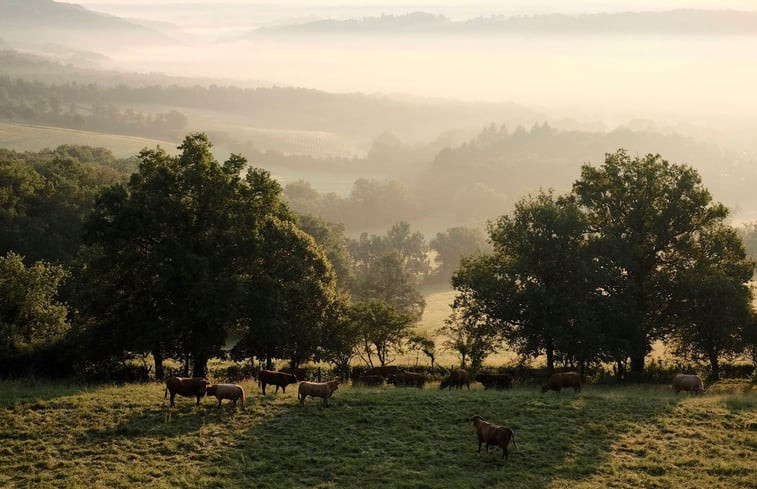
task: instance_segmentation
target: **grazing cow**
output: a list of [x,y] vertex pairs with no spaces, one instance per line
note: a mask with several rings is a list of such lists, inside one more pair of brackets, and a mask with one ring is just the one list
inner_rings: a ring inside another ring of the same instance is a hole
[[380,375],[364,375],[353,381],[353,384],[357,385],[372,386],[381,386],[384,382],[384,377]]
[[246,406],[246,402],[244,390],[240,385],[234,384],[212,384],[207,387],[207,395],[216,397],[218,401],[218,406],[221,406],[222,399],[228,399],[232,401],[236,407],[237,400],[241,399],[241,406],[244,410]]
[[511,389],[512,387],[513,377],[508,374],[484,374],[482,373],[475,376],[474,380],[479,382],[483,385],[485,389],[493,388],[498,389]]
[[299,381],[296,376],[289,373],[266,370],[262,370],[258,378],[259,385],[261,386],[263,395],[265,395],[266,385],[276,385],[275,393],[277,394],[280,386],[282,390],[285,393],[286,386],[290,384],[295,384]]
[[374,367],[365,372],[364,375],[380,375],[385,378],[391,375],[394,375],[400,372],[397,366],[381,366],[379,367]]
[[470,386],[469,375],[467,371],[463,369],[455,369],[450,372],[449,376],[442,380],[440,385],[440,389],[448,388],[450,391],[453,386],[455,386],[457,390],[461,390],[463,385],[467,386],[468,390],[470,390]]
[[480,416],[477,415],[472,418],[473,424],[476,430],[479,444],[478,451],[480,453],[482,443],[486,443],[486,452],[488,452],[490,445],[501,447],[503,452],[503,458],[509,458],[507,447],[511,440],[514,447],[517,448],[513,432],[510,428],[490,423]]
[[198,407],[202,397],[206,395],[207,386],[211,383],[204,377],[178,377],[172,376],[167,379],[164,398],[170,393],[170,406],[175,407],[174,397],[178,394],[185,397],[196,397]]
[[697,375],[689,374],[677,374],[673,380],[672,387],[676,394],[683,390],[684,391],[689,391],[694,395],[705,392],[704,391],[702,380]]
[[549,377],[548,381],[542,386],[542,394],[549,390],[553,390],[559,393],[562,388],[574,387],[574,392],[581,392],[581,382],[580,375],[576,372],[564,372],[560,373],[556,373]]
[[414,386],[422,389],[426,381],[426,377],[423,373],[405,372],[400,372],[393,375],[389,375],[387,382],[396,386]]
[[334,391],[338,390],[339,381],[334,380],[322,383],[308,382],[306,381],[299,384],[298,394],[299,404],[304,405],[305,400],[308,395],[312,397],[319,397],[323,398],[323,404],[328,406],[328,399],[332,396]]

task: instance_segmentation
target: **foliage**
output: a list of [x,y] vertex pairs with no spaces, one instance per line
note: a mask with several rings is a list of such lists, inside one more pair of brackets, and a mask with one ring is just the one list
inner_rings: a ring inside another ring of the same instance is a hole
[[470,368],[474,371],[480,370],[486,357],[496,352],[501,344],[501,336],[488,323],[478,320],[474,315],[463,315],[455,312],[445,321],[445,325],[436,332],[446,338],[442,345],[447,349],[456,352],[459,356],[461,368],[467,368],[470,359]]
[[597,168],[587,165],[582,166],[581,178],[575,182],[573,190],[586,213],[592,232],[592,245],[596,254],[604,258],[603,267],[610,272],[613,288],[605,291],[613,297],[629,305],[627,309],[618,311],[617,318],[627,329],[628,349],[625,353],[631,360],[631,371],[637,375],[643,371],[644,357],[649,353],[651,341],[662,336],[662,327],[671,322],[669,297],[681,266],[692,255],[696,237],[704,230],[722,223],[729,211],[721,204],[713,202],[698,173],[689,166],[671,164],[657,155],[631,158],[623,149],[607,155],[603,165]]
[[68,308],[56,299],[59,287],[67,275],[63,267],[39,261],[27,267],[20,255],[10,252],[0,257],[0,357],[12,356],[22,350],[28,350],[50,343],[59,338],[70,328],[67,319]]
[[435,238],[431,240],[429,244],[430,248],[436,252],[434,260],[437,266],[433,273],[435,280],[448,282],[455,270],[459,267],[461,258],[478,254],[486,249],[486,242],[483,234],[478,229],[465,227],[453,227],[448,229],[443,233],[437,233]]
[[338,285],[343,290],[350,290],[354,280],[351,259],[348,248],[348,241],[344,234],[344,226],[341,224],[335,224],[329,223],[318,217],[310,215],[300,215],[298,224],[299,228],[311,236],[315,241],[324,251],[336,275]]
[[[233,325],[244,324],[257,334],[263,320],[276,320],[275,329],[287,323],[291,332],[298,321],[312,318],[313,306],[323,308],[328,299],[332,272],[320,249],[294,225],[294,217],[280,200],[280,187],[266,171],[250,168],[243,178],[239,175],[247,160],[235,154],[222,164],[212,157],[208,138],[203,133],[186,136],[177,156],[170,156],[161,149],[142,151],[139,172],[133,175],[127,186],[113,186],[100,195],[88,223],[87,238],[91,247],[90,262],[83,272],[98,282],[97,292],[88,302],[89,316],[97,322],[95,337],[115,337],[111,344],[139,351],[151,351],[156,359],[156,371],[160,370],[159,361],[167,354],[193,363],[194,375],[204,375],[208,357],[219,353],[225,342],[226,331]],[[256,312],[251,305],[269,304],[265,314]],[[297,346],[293,333],[281,339]]]
[[413,316],[407,314],[387,303],[379,300],[371,300],[366,302],[360,302],[353,305],[350,314],[353,321],[360,325],[361,335],[361,345],[358,351],[362,359],[371,366],[375,366],[374,355],[380,366],[384,366],[391,362],[393,354],[401,351],[407,338],[410,334],[410,328],[414,321]]
[[85,215],[91,209],[96,194],[107,185],[126,180],[126,172],[131,166],[128,162],[116,160],[108,150],[83,146],[62,145],[54,150],[47,150],[36,153],[28,152],[22,153],[0,149],[0,254],[11,250],[23,255],[28,262],[43,260],[69,264],[76,255],[81,242],[82,224]]
[[429,270],[426,245],[422,235],[417,232],[411,234],[409,224],[405,222],[400,222],[392,227],[385,236],[370,235],[363,233],[358,240],[351,241],[350,250],[356,277],[353,295],[359,301],[381,300],[402,312],[410,315],[417,320],[421,317],[426,303],[417,288]]

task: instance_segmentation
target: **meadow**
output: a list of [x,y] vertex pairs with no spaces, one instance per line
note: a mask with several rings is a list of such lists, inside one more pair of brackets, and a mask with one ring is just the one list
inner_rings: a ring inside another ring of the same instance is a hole
[[18,151],[40,151],[47,148],[53,149],[63,144],[80,145],[109,148],[116,157],[121,158],[135,155],[144,148],[154,148],[159,145],[170,153],[174,153],[178,142],[172,142],[131,136],[100,133],[54,127],[4,123],[0,122],[0,147]]
[[[704,396],[674,395],[668,386],[586,386],[582,393],[541,394],[537,385],[520,385],[509,391],[485,391],[476,383],[470,391],[440,391],[436,382],[422,389],[340,387],[326,408],[317,400],[308,400],[303,408],[297,405],[294,385],[285,393],[262,395],[252,380],[242,383],[248,393],[248,408],[217,407],[215,398],[204,399],[197,408],[193,399],[177,398],[177,409],[168,408],[161,383],[92,386],[13,381],[0,381],[0,487],[9,488],[233,488],[244,487],[269,488],[377,488],[396,487],[419,488],[574,488],[607,487],[734,488],[757,487],[757,390],[748,382],[716,384]],[[510,460],[501,459],[501,450],[477,454],[477,440],[469,417],[476,414],[514,429],[518,449],[510,448]]]

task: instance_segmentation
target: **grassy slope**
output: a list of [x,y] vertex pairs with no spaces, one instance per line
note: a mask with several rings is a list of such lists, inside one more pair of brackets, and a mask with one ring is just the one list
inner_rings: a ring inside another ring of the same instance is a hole
[[170,152],[174,152],[178,142],[171,142],[128,136],[98,133],[61,128],[16,124],[0,123],[0,147],[20,151],[39,151],[46,148],[54,148],[60,145],[66,144],[85,145],[108,148],[117,157],[125,157],[137,154],[143,147],[154,148],[159,145]]
[[[216,487],[324,487],[434,487],[521,487],[525,488],[586,487],[757,487],[757,392],[715,393],[696,398],[673,395],[667,387],[587,387],[582,394],[541,395],[533,385],[502,393],[475,388],[469,392],[441,392],[433,385],[422,391],[389,387],[373,390],[341,387],[327,409],[310,399],[304,408],[296,406],[295,391],[262,397],[254,383],[245,383],[249,398],[247,411],[224,407],[219,410],[208,398],[196,409],[191,399],[179,398],[176,409],[167,408],[161,384],[94,387],[39,385],[33,387],[5,381],[0,387],[0,487]],[[504,462],[498,453],[476,454],[477,442],[468,418],[476,413],[514,428],[519,450],[511,450],[510,461]]]

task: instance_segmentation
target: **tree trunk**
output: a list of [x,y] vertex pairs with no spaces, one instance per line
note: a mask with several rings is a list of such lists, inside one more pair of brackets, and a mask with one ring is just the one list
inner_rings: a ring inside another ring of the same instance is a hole
[[270,356],[266,356],[266,360],[265,367],[266,370],[272,370],[273,366],[272,357]]
[[203,353],[195,355],[193,359],[193,377],[207,377],[207,355]]
[[631,356],[631,362],[630,371],[634,380],[639,381],[643,379],[645,356],[647,356],[643,353],[638,353]]
[[156,380],[162,380],[164,377],[163,357],[159,347],[156,347],[152,352],[154,360],[155,370],[155,376]]
[[552,348],[551,347],[551,342],[549,342],[549,346],[546,348],[547,366],[548,371],[550,375],[555,372],[554,371],[554,352]]
[[710,351],[708,354],[711,366],[711,377],[713,381],[719,379],[720,372],[719,369],[719,361],[717,352]]

